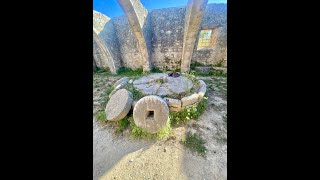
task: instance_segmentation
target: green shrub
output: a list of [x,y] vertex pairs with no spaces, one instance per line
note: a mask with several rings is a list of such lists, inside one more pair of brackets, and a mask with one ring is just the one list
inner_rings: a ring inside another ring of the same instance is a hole
[[184,123],[190,121],[188,120],[193,119],[197,120],[207,107],[208,102],[207,97],[204,97],[199,103],[189,106],[185,108],[179,112],[170,112],[170,116],[169,114],[172,124],[173,125],[179,125],[180,123]]

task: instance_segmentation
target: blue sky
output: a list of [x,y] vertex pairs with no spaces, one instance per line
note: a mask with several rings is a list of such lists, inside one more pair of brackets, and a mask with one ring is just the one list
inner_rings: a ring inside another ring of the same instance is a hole
[[[124,14],[122,10],[117,1],[118,0],[93,0],[93,9],[102,13],[106,15],[111,18],[116,16],[120,16]],[[188,0],[140,0],[144,7],[148,9],[157,9],[171,7],[175,7],[184,6],[187,4]],[[208,0],[208,3],[227,3],[227,0]]]

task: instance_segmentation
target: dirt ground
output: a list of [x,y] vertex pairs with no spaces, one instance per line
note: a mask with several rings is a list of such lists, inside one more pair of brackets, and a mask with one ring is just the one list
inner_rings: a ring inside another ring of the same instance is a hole
[[[197,121],[192,120],[180,127],[173,127],[173,134],[174,138],[170,138],[167,140],[138,140],[130,137],[128,130],[120,135],[115,135],[111,125],[98,121],[95,116],[95,113],[100,110],[104,91],[122,76],[106,76],[102,74],[94,74],[94,81],[93,90],[94,96],[93,113],[93,179],[122,179],[120,180],[133,179],[178,180],[182,179],[207,180],[222,180],[227,179],[227,122],[226,118],[227,112],[227,79],[224,77],[212,77],[214,76],[198,77],[207,83],[207,94],[209,102],[208,108],[200,117]],[[180,143],[181,138],[189,131],[200,135],[206,142],[207,153],[205,157],[200,156],[188,149]]]

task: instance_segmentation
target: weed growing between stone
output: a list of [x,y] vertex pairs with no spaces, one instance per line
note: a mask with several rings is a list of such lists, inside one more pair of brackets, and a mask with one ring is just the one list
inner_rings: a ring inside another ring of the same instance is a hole
[[130,124],[129,118],[127,115],[126,117],[118,121],[117,122],[118,128],[116,129],[116,133],[122,133]]
[[100,121],[105,121],[106,119],[106,114],[104,110],[100,111],[99,110],[96,114],[97,119]]
[[135,124],[132,117],[128,117],[130,118],[130,132],[132,136],[132,137],[140,139],[146,138],[153,139],[167,139],[169,136],[172,129],[171,126],[170,117],[166,125],[167,126],[158,132],[159,133],[152,134],[137,126]]
[[202,156],[205,156],[207,150],[205,146],[203,145],[206,143],[204,139],[202,139],[199,135],[195,134],[191,134],[190,132],[186,135],[186,139],[181,141],[182,145],[183,144],[192,151],[197,153]]
[[106,105],[109,100],[109,95],[114,89],[114,87],[113,86],[109,86],[109,88],[108,86],[105,92],[104,92],[100,95],[102,98],[102,100],[100,104],[101,108],[101,109],[105,109]]
[[182,111],[178,112],[170,112],[170,114],[169,116],[171,120],[173,126],[176,125],[187,122],[191,119],[197,120],[207,107],[208,103],[208,98],[206,97],[204,97],[199,103],[189,106],[183,109]]

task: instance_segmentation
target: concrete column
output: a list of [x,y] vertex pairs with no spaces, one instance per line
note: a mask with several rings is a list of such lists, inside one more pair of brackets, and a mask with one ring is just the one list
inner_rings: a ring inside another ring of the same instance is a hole
[[149,59],[149,56],[142,28],[143,28],[147,14],[148,13],[139,0],[117,0],[128,19],[129,23],[136,38],[138,43],[138,48],[141,54],[143,71],[146,72],[150,71],[151,67]]
[[181,72],[189,72],[190,68],[191,60],[197,35],[199,28],[208,0],[189,0],[186,9],[185,19],[184,32],[184,37],[182,55],[181,68]]
[[93,31],[93,55],[95,62],[98,68],[99,67],[105,68],[107,67],[110,69],[111,73],[116,74],[116,69],[113,58],[112,57],[109,51],[106,47],[104,43],[100,40],[99,36]]

